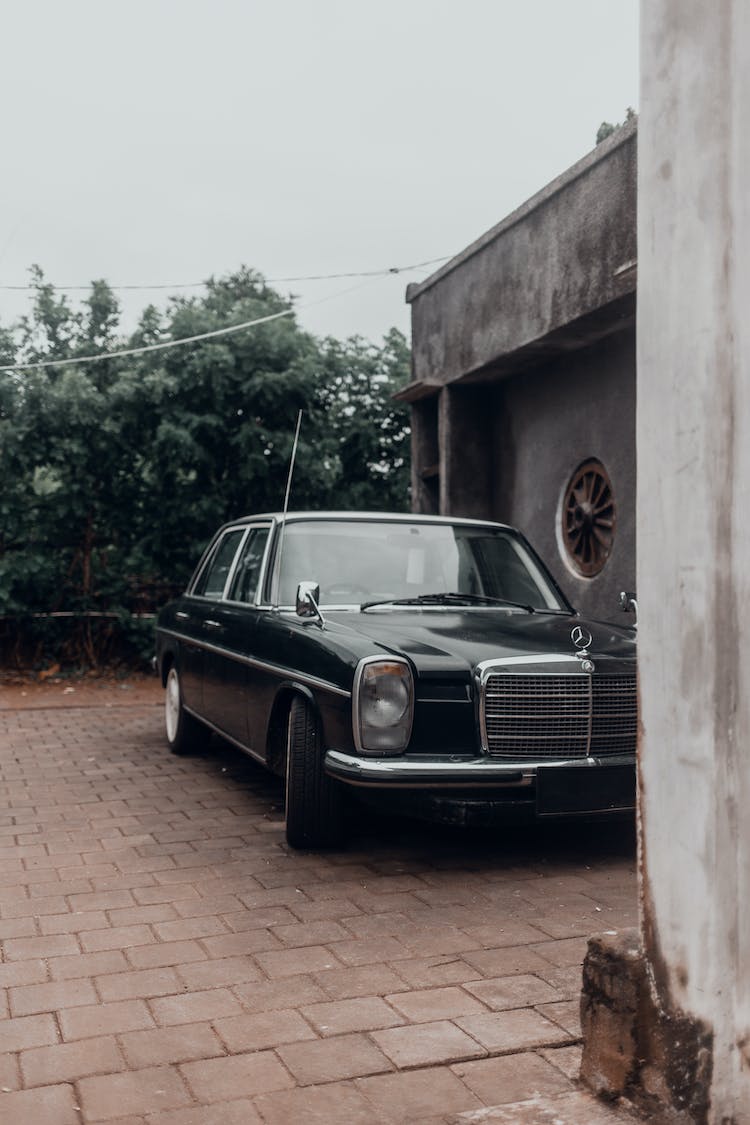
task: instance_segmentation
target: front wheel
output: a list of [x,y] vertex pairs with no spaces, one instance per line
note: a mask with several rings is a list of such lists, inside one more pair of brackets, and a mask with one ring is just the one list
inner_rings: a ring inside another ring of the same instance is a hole
[[206,737],[206,732],[200,723],[185,711],[182,700],[182,691],[177,668],[173,665],[169,670],[166,683],[165,708],[165,721],[167,741],[170,749],[175,755],[183,755],[195,751]]
[[294,848],[332,847],[340,843],[343,833],[343,804],[340,786],[324,773],[322,758],[319,727],[312,709],[306,701],[297,696],[291,704],[288,727],[286,780],[286,841]]

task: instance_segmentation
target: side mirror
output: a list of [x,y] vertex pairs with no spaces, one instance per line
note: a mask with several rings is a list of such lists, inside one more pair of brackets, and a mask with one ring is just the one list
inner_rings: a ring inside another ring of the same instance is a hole
[[317,618],[322,626],[326,624],[318,607],[320,592],[319,585],[313,581],[304,581],[298,584],[296,596],[296,614],[303,618]]
[[621,609],[625,612],[633,612],[636,617],[636,626],[637,624],[637,613],[638,609],[636,597],[634,592],[622,591],[619,596],[619,602]]
[[312,617],[317,615],[317,605],[320,594],[319,585],[311,581],[303,581],[298,586],[296,594],[296,612],[299,617]]

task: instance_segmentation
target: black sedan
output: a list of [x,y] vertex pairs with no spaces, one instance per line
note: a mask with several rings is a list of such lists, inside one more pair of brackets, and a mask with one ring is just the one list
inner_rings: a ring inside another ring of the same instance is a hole
[[511,527],[489,522],[409,515],[342,513],[272,513],[239,519],[221,528],[205,552],[184,594],[159,613],[155,660],[166,691],[166,736],[172,751],[182,754],[207,741],[209,731],[216,731],[286,780],[286,837],[293,847],[331,846],[341,839],[344,799],[352,786],[418,812],[466,822],[487,814],[549,816],[608,814],[634,808],[637,716],[635,634],[632,628],[581,620],[525,538]]

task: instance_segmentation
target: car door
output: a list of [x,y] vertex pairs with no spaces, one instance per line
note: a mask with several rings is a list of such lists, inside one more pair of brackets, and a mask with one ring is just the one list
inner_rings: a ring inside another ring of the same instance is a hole
[[180,600],[174,614],[173,626],[179,637],[179,671],[183,701],[186,707],[197,714],[202,716],[204,658],[205,652],[204,648],[206,629],[206,593],[220,583],[220,572],[224,566],[224,557],[231,547],[237,545],[235,537],[227,544],[225,535],[220,535],[210,544],[186,593]]
[[247,661],[253,657],[258,614],[256,603],[258,586],[265,556],[271,523],[248,524],[222,599],[213,605],[207,626],[211,634],[204,658],[203,705],[205,716],[218,730],[245,746],[250,743],[247,718],[247,691],[249,668]]
[[[220,614],[221,601],[241,543],[245,534],[245,527],[228,529],[216,543],[181,608],[186,618],[182,623],[185,633],[190,636],[190,643],[183,646],[182,659],[186,684],[186,702],[200,717],[211,720],[207,710],[209,694],[206,690],[207,677],[212,676],[211,663],[213,649],[220,644],[223,630]],[[187,696],[189,690],[190,702]]]
[[202,646],[203,634],[201,615],[195,613],[194,601],[188,596],[184,596],[174,614],[174,627],[179,639],[179,671],[183,703],[191,711],[200,714],[202,703],[203,650]]

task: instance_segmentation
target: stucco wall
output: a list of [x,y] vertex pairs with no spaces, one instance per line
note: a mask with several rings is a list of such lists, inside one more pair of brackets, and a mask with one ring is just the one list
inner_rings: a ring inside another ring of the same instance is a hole
[[639,177],[638,504],[640,631],[642,926],[660,1004],[702,1021],[714,1035],[710,1123],[750,1123],[750,633],[750,192],[750,134],[746,125],[750,97],[750,5],[744,0],[707,4],[701,0],[643,0]]
[[[618,595],[621,589],[635,589],[635,342],[632,332],[623,332],[587,349],[503,381],[492,388],[494,483],[492,517],[521,527],[552,570],[573,604],[587,615],[629,623],[618,608]],[[617,527],[612,554],[599,575],[589,579],[576,575],[566,561],[558,536],[558,508],[569,479],[579,465],[592,456],[600,460],[610,475],[616,504]]]

